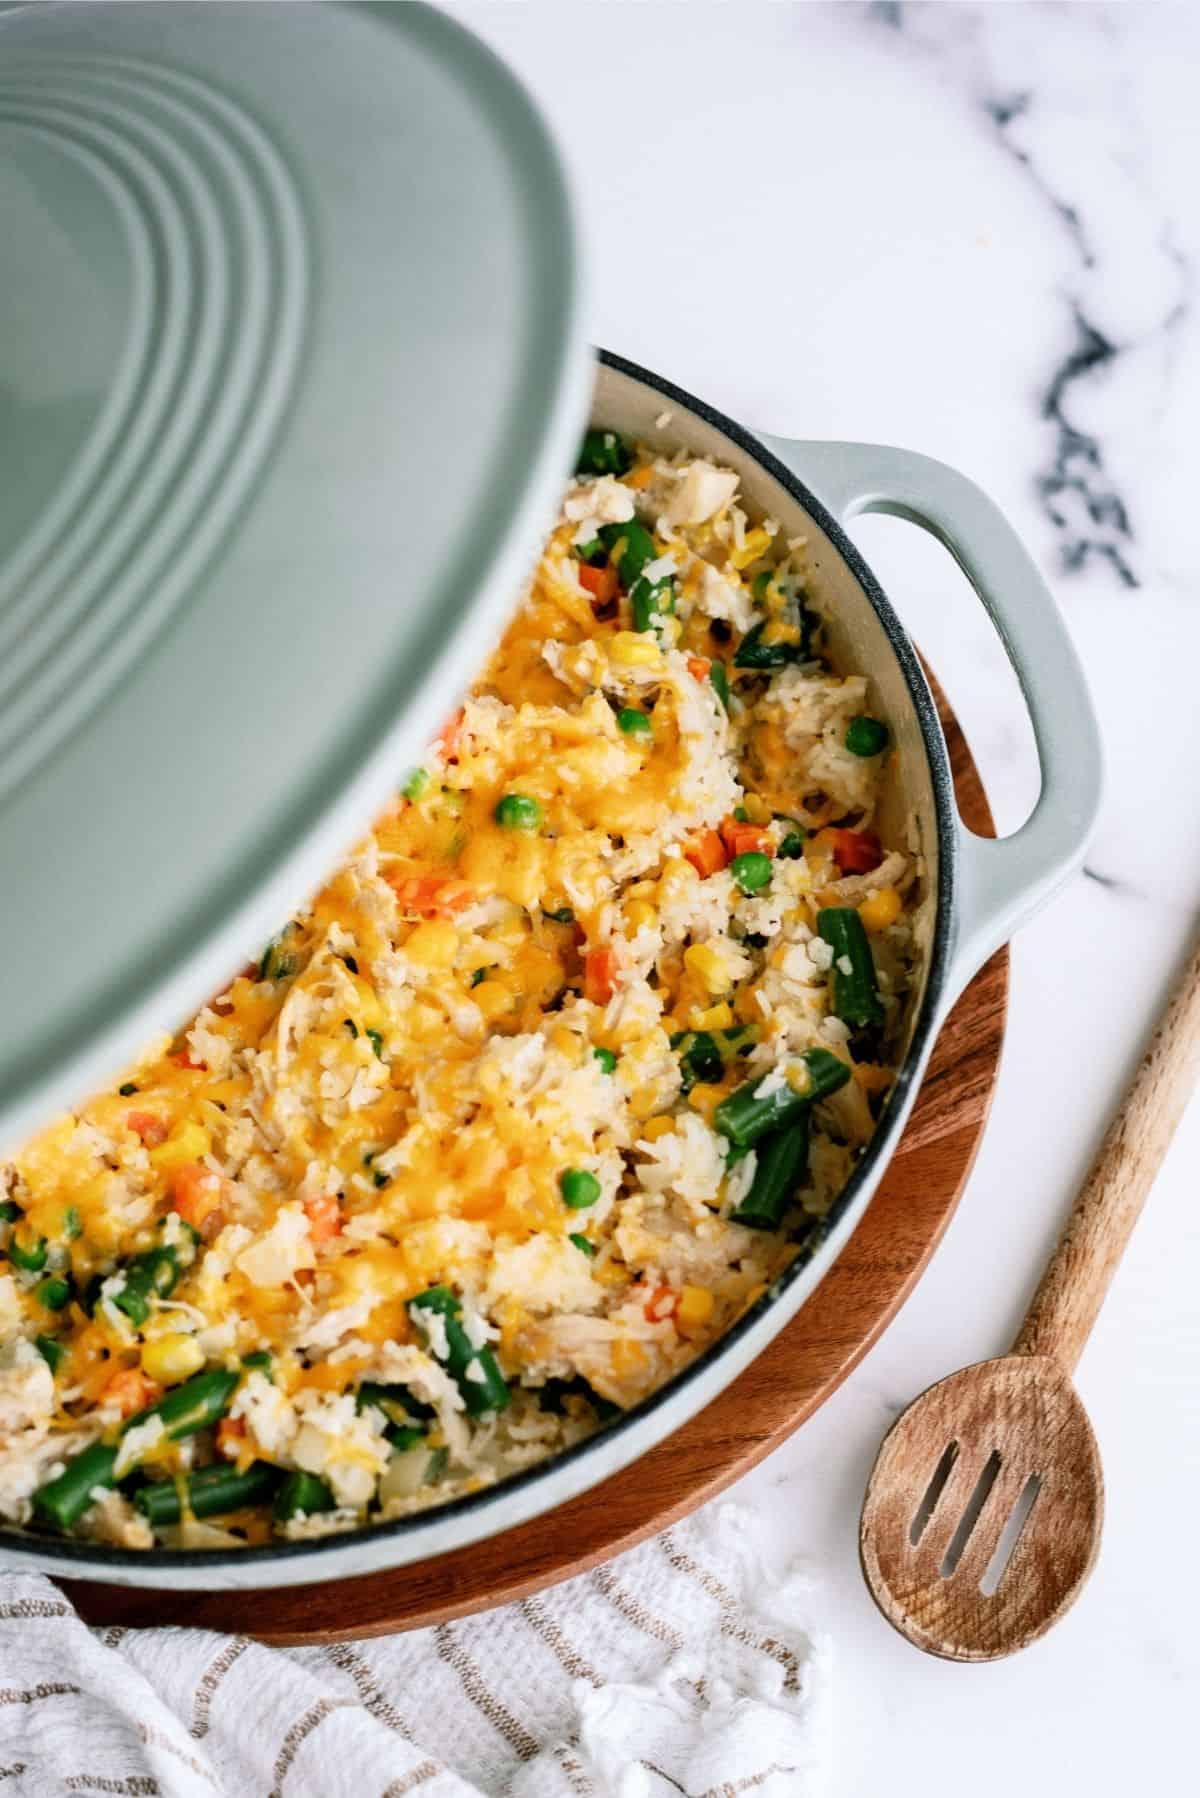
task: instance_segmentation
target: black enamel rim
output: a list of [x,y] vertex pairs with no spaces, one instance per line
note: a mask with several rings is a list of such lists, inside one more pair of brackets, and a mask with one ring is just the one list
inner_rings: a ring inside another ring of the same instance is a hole
[[[856,1205],[865,1187],[892,1151],[896,1114],[911,1094],[931,1041],[950,963],[952,944],[952,902],[956,861],[956,807],[948,755],[933,699],[911,642],[877,580],[841,526],[814,494],[748,431],[685,390],[613,352],[599,350],[599,363],[649,388],[714,428],[760,465],[805,509],[849,568],[877,614],[906,683],[927,756],[934,801],[939,853],[936,917],[924,995],[907,1054],[889,1095],[888,1108],[850,1179],[823,1221],[822,1242]],[[735,1344],[744,1339],[808,1271],[811,1257],[798,1256],[735,1324],[661,1388],[588,1439],[490,1487],[400,1519],[364,1525],[305,1542],[282,1542],[233,1550],[124,1549],[91,1542],[36,1535],[10,1528],[0,1529],[0,1551],[55,1560],[66,1573],[72,1563],[87,1563],[81,1574],[97,1567],[223,1569],[325,1556],[367,1542],[399,1540],[452,1519],[475,1520],[548,1475],[570,1467],[582,1468],[598,1449],[653,1414],[709,1370]],[[330,1578],[356,1577],[331,1570]],[[581,1495],[584,1485],[559,1503]],[[390,1571],[386,1558],[382,1566],[368,1571]],[[609,1475],[597,1472],[593,1484]],[[454,1546],[433,1553],[454,1553]]]

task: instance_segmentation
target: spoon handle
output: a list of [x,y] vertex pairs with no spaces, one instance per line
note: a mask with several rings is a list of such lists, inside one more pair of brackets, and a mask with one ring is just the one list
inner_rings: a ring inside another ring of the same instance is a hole
[[1191,955],[1076,1200],[1014,1344],[1013,1353],[1051,1357],[1071,1372],[1088,1338],[1133,1229],[1200,1072],[1200,944]]

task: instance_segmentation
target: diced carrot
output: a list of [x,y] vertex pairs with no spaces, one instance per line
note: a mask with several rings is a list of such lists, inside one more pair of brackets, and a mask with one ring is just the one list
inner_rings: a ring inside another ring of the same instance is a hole
[[596,568],[583,564],[578,568],[578,579],[591,596],[594,608],[598,610],[611,604],[618,597],[619,587],[617,571],[608,565]]
[[584,959],[584,995],[590,1002],[604,1005],[612,997],[615,988],[616,960],[614,951],[606,946],[588,951]]
[[705,658],[691,655],[687,660],[687,667],[689,672],[697,682],[703,682],[708,679],[711,672],[711,662]]
[[218,1453],[224,1458],[231,1460],[238,1459],[244,1447],[247,1430],[245,1419],[225,1417],[220,1421],[216,1434],[216,1445]]
[[727,858],[725,846],[718,832],[710,829],[691,839],[684,847],[684,856],[702,877],[706,878],[726,866]]
[[193,1058],[188,1048],[174,1053],[169,1056],[170,1061],[175,1065],[183,1069],[198,1071],[207,1071],[207,1062]]
[[339,1234],[342,1228],[342,1220],[339,1198],[335,1195],[321,1195],[305,1201],[304,1209],[309,1221],[309,1235],[314,1244],[322,1243]]
[[462,880],[439,874],[416,874],[399,872],[387,877],[402,907],[424,916],[447,916],[460,911],[471,902],[474,896],[470,885]]
[[155,1147],[164,1142],[168,1134],[168,1127],[165,1121],[156,1114],[135,1110],[126,1115],[127,1126],[138,1136],[146,1147]]
[[871,872],[882,864],[883,854],[879,839],[874,833],[838,828],[830,831],[831,845],[834,859],[843,874],[863,874]]
[[161,1393],[161,1388],[151,1382],[139,1367],[119,1369],[108,1381],[99,1394],[99,1405],[117,1409],[122,1416],[131,1416],[154,1402]]
[[225,1220],[221,1211],[222,1183],[220,1176],[199,1162],[182,1163],[173,1173],[171,1181],[173,1206],[179,1216],[208,1241],[218,1233]]
[[649,486],[654,476],[654,469],[653,464],[647,463],[634,468],[625,478],[625,485],[636,490],[642,490]]
[[459,708],[445,722],[438,735],[438,741],[447,760],[456,759],[461,729],[464,717],[464,708]]
[[674,1316],[678,1308],[680,1295],[667,1285],[661,1285],[654,1288],[648,1297],[643,1308],[646,1320],[653,1323],[666,1321]]
[[772,856],[774,851],[762,828],[751,823],[739,821],[733,818],[725,818],[720,827],[720,834],[731,860],[737,856],[751,852],[759,852]]

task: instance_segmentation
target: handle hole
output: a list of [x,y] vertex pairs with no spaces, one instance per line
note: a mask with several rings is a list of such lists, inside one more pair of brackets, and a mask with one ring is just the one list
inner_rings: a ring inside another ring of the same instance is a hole
[[1000,837],[1008,836],[1026,822],[1040,792],[1041,776],[1033,729],[1017,679],[989,616],[953,558],[931,534],[898,517],[863,512],[852,519],[850,530],[912,637],[942,685],[961,722],[982,777]]

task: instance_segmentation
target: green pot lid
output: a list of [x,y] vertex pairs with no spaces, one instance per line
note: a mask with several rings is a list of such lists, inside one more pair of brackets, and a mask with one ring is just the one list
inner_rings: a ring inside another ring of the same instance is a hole
[[114,1071],[147,1032],[177,1024],[265,938],[368,821],[481,660],[515,594],[578,438],[590,365],[576,325],[576,245],[559,160],[529,99],[476,39],[421,5],[74,5],[0,10],[0,917],[0,1144]]

